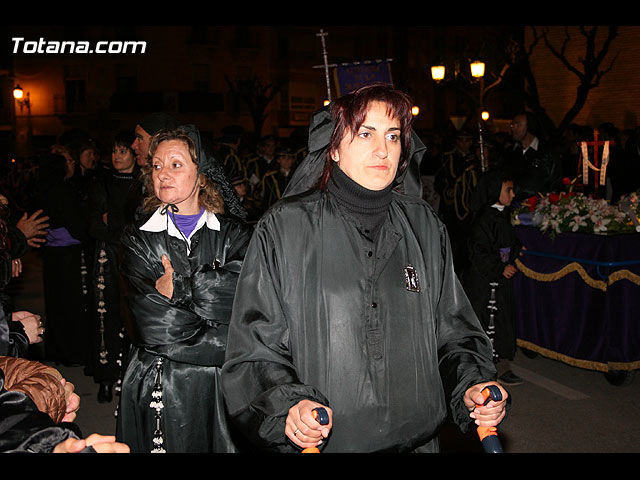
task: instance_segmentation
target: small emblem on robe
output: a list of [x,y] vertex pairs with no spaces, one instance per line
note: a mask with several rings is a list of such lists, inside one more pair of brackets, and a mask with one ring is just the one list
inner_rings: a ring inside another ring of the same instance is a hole
[[404,270],[405,275],[406,287],[408,291],[416,292],[420,292],[419,279],[416,271],[414,267],[409,264]]

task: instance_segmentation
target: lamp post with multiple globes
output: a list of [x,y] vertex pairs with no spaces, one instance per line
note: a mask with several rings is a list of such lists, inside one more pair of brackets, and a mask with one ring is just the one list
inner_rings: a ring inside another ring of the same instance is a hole
[[[483,138],[483,122],[489,118],[489,113],[483,110],[483,99],[485,92],[484,85],[485,63],[480,60],[474,60],[469,62],[470,71],[472,80],[462,74],[460,70],[459,61],[456,61],[453,78],[463,77],[472,83],[479,83],[478,121],[479,142],[481,161],[481,167],[483,173],[488,169],[488,164],[486,156],[485,145]],[[446,74],[446,67],[441,64],[431,66],[431,75],[433,80],[438,84],[447,81]]]

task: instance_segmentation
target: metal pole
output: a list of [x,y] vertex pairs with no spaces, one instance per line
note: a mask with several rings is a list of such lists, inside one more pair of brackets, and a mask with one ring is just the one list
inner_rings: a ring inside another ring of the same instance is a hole
[[481,165],[481,172],[484,173],[488,170],[488,159],[486,158],[485,147],[483,136],[482,114],[483,108],[484,82],[484,78],[480,78],[480,85],[479,106],[477,115],[478,115],[479,144],[480,149]]
[[323,52],[324,64],[325,76],[328,98],[329,103],[332,101],[330,83],[329,72],[328,59],[325,41],[325,38],[328,34],[321,29],[319,33],[315,35],[321,38]]
[[479,141],[481,163],[481,172],[484,173],[488,170],[488,164],[485,153],[485,144],[483,138],[483,133],[482,120],[481,118],[478,119]]

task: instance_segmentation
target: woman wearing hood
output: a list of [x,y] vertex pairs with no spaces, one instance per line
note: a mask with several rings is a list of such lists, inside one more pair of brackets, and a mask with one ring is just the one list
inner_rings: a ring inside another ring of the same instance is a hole
[[492,338],[495,362],[502,360],[500,383],[511,385],[523,383],[510,369],[507,363],[514,358],[516,351],[516,340],[512,278],[518,271],[514,263],[522,248],[511,223],[510,206],[514,196],[514,183],[508,175],[501,171],[491,171],[480,177],[471,205],[474,216],[468,242],[469,266],[462,278],[465,290],[483,327]]
[[[338,99],[329,109],[316,113],[310,127],[309,154],[296,171],[282,199],[259,220],[252,238],[237,287],[222,381],[229,413],[257,449],[286,452],[321,446],[325,452],[438,451],[437,432],[451,410],[454,420],[465,430],[475,421],[485,425],[495,425],[504,417],[507,394],[503,391],[503,400],[472,411],[482,387],[496,378],[489,343],[455,276],[446,230],[427,203],[421,199],[418,162],[425,148],[411,129],[411,102],[405,94],[385,85],[370,85]],[[329,424],[319,425],[311,410],[323,406],[328,412]]]
[[220,368],[224,359],[228,325],[236,283],[251,231],[240,218],[244,216],[234,191],[218,164],[202,147],[197,129],[189,124],[174,130],[161,130],[151,139],[150,164],[146,173],[148,197],[143,202],[148,215],[126,229],[122,239],[123,248],[121,267],[128,284],[127,294],[133,320],[128,330],[132,345],[123,382],[118,416],[117,437],[135,452],[235,452],[236,448],[227,424],[219,383]]

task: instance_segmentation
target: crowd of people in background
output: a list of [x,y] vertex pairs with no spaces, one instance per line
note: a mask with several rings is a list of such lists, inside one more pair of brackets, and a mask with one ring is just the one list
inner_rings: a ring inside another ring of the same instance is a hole
[[[158,131],[177,127],[179,122],[166,114],[154,114],[119,132],[114,132],[111,145],[99,146],[87,131],[75,130],[64,133],[46,154],[2,166],[0,189],[2,214],[2,303],[2,322],[11,327],[4,330],[2,355],[25,356],[28,345],[42,341],[38,328],[47,328],[43,362],[83,367],[86,375],[95,378],[98,402],[111,402],[114,394],[120,393],[130,342],[131,312],[122,295],[123,287],[119,252],[123,230],[143,215],[144,174],[148,166],[149,141]],[[506,226],[504,211],[534,195],[562,190],[565,177],[578,189],[581,183],[579,141],[593,139],[594,127],[571,125],[558,140],[545,139],[534,115],[525,112],[513,116],[510,132],[489,132],[479,144],[477,132],[464,129],[450,133],[418,132],[427,149],[420,165],[423,196],[448,230],[456,272],[478,312],[485,310],[488,279],[478,279],[478,265],[494,275],[496,281],[506,282],[515,274],[506,268],[521,249]],[[212,143],[201,146],[219,162],[245,214],[244,221],[254,226],[268,209],[281,199],[294,172],[308,153],[306,139],[280,138],[275,135],[262,136],[254,145],[248,145],[243,128],[229,125]],[[612,141],[606,187],[590,191],[613,202],[640,187],[640,127],[623,131],[611,124],[598,125],[599,139]],[[13,312],[11,301],[4,293],[6,285],[20,273],[20,259],[30,247],[42,254],[45,309],[44,320],[26,312]],[[491,266],[484,248],[496,240],[484,237],[478,226],[479,221],[498,223],[510,251],[497,253],[503,265]],[[515,333],[501,326],[501,356],[508,360],[514,356]],[[122,447],[109,437],[77,444],[70,450],[79,451],[88,446],[117,450]],[[72,429],[56,434],[59,442],[82,437]],[[522,381],[510,373],[504,383],[516,384]],[[498,204],[500,214],[485,210]],[[65,398],[72,396],[68,387]]]

